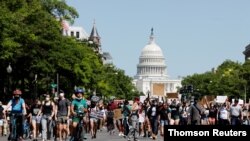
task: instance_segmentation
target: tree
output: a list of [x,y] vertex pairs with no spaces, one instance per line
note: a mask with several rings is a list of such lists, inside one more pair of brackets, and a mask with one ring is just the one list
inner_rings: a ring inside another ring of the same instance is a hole
[[187,76],[182,82],[182,86],[183,85],[193,84],[196,92],[199,93],[199,96],[210,95],[226,95],[230,97],[241,98],[243,98],[245,94],[245,87],[247,87],[249,83],[249,78],[250,74],[249,67],[250,67],[249,62],[247,62],[243,65],[240,63],[229,60],[225,60],[222,64],[218,66],[216,72],[209,71],[202,74],[195,74]]
[[[24,96],[31,98],[34,94],[37,86],[38,94],[51,93],[50,83],[56,83],[57,73],[60,77],[60,83],[59,88],[63,89],[68,94],[72,94],[74,86],[85,87],[90,95],[95,89],[98,93],[108,97],[112,95],[121,98],[132,98],[132,96],[137,94],[131,91],[134,89],[131,78],[125,75],[124,71],[116,68],[111,68],[110,70],[102,64],[100,54],[96,54],[87,42],[79,41],[71,37],[66,37],[62,35],[62,31],[61,20],[67,20],[73,22],[78,15],[74,8],[67,5],[65,1],[51,0],[1,0],[0,3],[1,7],[0,24],[0,72],[2,75],[0,76],[1,88],[4,89],[7,85],[5,76],[7,76],[6,68],[9,63],[11,63],[13,70],[11,75],[13,88],[15,87],[19,87],[25,92]],[[108,70],[118,74],[111,77],[107,74]],[[35,76],[37,76],[37,81],[34,83]]]

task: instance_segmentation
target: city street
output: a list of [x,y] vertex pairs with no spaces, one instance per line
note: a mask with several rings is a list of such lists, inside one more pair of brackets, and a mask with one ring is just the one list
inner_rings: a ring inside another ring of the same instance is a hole
[[[127,139],[118,136],[118,132],[114,132],[116,133],[113,135],[109,135],[109,133],[107,133],[107,132],[103,130],[103,131],[97,133],[97,138],[95,139],[91,139],[90,134],[87,134],[87,140],[85,141],[91,141],[89,140],[98,141],[127,141]],[[139,141],[148,141],[153,140],[149,138],[139,137]],[[158,138],[155,140],[153,141],[163,141],[163,137],[160,137],[158,134]],[[7,141],[7,137],[0,137],[0,141]],[[27,141],[33,141],[30,139],[26,139],[28,140],[24,140]],[[40,141],[43,139],[39,138],[38,141]],[[54,140],[49,140],[52,141]],[[132,139],[131,141],[133,141]]]

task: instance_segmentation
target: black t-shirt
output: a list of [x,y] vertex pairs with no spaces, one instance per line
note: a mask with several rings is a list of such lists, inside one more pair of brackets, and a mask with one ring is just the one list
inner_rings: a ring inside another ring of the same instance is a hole
[[0,107],[0,119],[3,119],[4,118],[3,113],[4,108],[1,106]]
[[211,108],[209,109],[209,113],[208,117],[212,118],[216,118],[217,116],[217,109],[215,108]]
[[69,100],[65,98],[66,99],[59,99],[57,105],[58,110],[56,111],[58,112],[57,115],[58,116],[67,116],[68,112],[68,106],[70,106],[70,101]]
[[171,117],[179,116],[180,114],[179,110],[179,106],[174,104],[173,104],[169,106],[171,110]]
[[38,113],[41,107],[41,105],[33,104],[35,105],[32,105],[30,109],[30,114],[31,112],[32,116],[37,116]]
[[160,120],[169,120],[168,117],[168,115],[170,112],[169,108],[164,109],[166,108],[161,108],[159,112],[160,116]]

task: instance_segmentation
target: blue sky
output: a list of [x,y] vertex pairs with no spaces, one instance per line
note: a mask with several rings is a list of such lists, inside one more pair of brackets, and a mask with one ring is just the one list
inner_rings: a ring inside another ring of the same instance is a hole
[[69,5],[75,7],[79,14],[79,18],[75,20],[74,26],[82,26],[90,34],[94,19],[102,42],[102,47],[103,51],[110,52],[113,58],[114,65],[119,68],[125,70],[126,75],[133,76],[136,74],[136,65],[138,64],[141,51],[148,42],[151,28],[154,27],[154,34],[156,39],[156,43],[160,46],[165,56],[168,76],[173,79],[179,76],[184,76],[191,75],[195,73],[203,73],[217,67],[227,59],[244,63],[244,58],[243,51],[250,42],[250,12],[249,8],[250,0],[66,0]]

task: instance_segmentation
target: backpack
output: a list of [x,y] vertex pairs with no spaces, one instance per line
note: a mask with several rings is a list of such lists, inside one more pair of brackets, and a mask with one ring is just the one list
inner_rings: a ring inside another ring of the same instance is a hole
[[131,113],[131,112],[125,104],[122,111],[122,112],[125,116],[129,116]]

